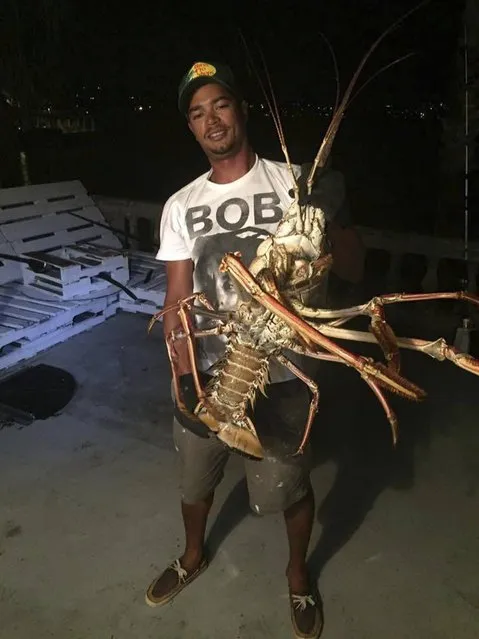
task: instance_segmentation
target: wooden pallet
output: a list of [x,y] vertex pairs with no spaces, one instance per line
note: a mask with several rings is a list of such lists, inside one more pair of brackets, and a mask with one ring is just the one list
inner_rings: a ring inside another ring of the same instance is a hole
[[117,293],[78,302],[32,297],[28,295],[28,289],[20,282],[12,282],[0,286],[0,371],[8,368],[47,349],[51,346],[59,343],[104,321],[116,313],[119,308],[119,294]]
[[[127,268],[126,258],[120,254],[122,246],[118,238],[108,226],[105,219],[79,181],[63,182],[28,186],[0,190],[0,253],[26,258],[36,256],[48,262],[51,266],[44,278],[29,266],[0,258],[0,284],[22,278],[25,284],[50,290],[52,294],[64,298],[88,292],[85,265],[80,263],[82,250],[85,254],[83,260],[94,260],[92,252],[103,253],[94,264],[98,265],[105,260],[105,251],[110,251],[107,261],[111,261],[115,250],[123,268]],[[67,288],[66,284],[73,284],[77,275],[79,280],[78,293],[73,285]],[[92,284],[92,289],[106,287],[106,282]],[[74,264],[60,263],[59,258],[78,263]],[[120,274],[122,280],[127,280],[127,273]],[[65,269],[65,279],[61,274]]]
[[32,288],[50,292],[53,296],[67,300],[98,291],[106,290],[112,284],[98,276],[105,274],[122,284],[126,284],[130,277],[128,257],[116,249],[96,245],[92,243],[82,243],[74,246],[70,246],[51,252],[38,251],[30,253],[29,256],[44,262],[47,266],[39,271],[33,265],[22,264],[23,283],[27,286]]
[[[0,370],[5,370],[72,336],[80,333],[104,321],[119,309],[119,291],[103,280],[94,281],[94,275],[105,271],[125,282],[129,277],[127,259],[122,253],[121,243],[112,230],[95,224],[109,226],[80,181],[69,181],[0,190],[0,254],[22,257],[36,256],[50,263],[43,282],[39,281],[42,275],[26,265],[0,258]],[[70,301],[61,298],[71,296],[74,292],[87,298]],[[76,282],[76,290],[66,288]],[[86,271],[89,275],[89,281],[82,277]],[[85,220],[74,216],[79,213]]]
[[[0,285],[8,282],[22,279],[22,271],[21,264],[18,262],[10,261],[0,257]],[[0,254],[16,256],[16,254],[12,246],[6,242],[0,242]]]
[[[0,254],[24,257],[35,257],[49,264],[46,270],[40,273],[26,265],[0,258],[0,371],[4,371],[19,363],[40,353],[49,348],[106,320],[119,310],[152,314],[164,303],[166,288],[166,268],[151,255],[136,250],[125,256],[120,241],[111,229],[95,225],[95,221],[108,227],[107,223],[79,180],[0,190]],[[101,273],[106,273],[115,280],[128,286],[140,300],[135,302],[118,288],[97,277]],[[87,221],[75,217],[75,213],[81,215]]]
[[[89,242],[118,249],[122,248],[121,243],[116,235],[109,229],[97,226],[93,222],[106,225],[106,220],[98,209],[79,180],[5,189],[0,189],[0,243],[9,243],[17,255],[23,255],[35,251],[50,251],[80,243]],[[72,213],[78,214],[90,221],[75,217]]]
[[124,292],[120,292],[120,309],[130,312],[137,312],[149,314],[155,313],[164,303],[166,292],[166,263],[156,260],[154,255],[138,251],[133,251],[130,256],[130,279],[127,286],[140,299],[136,302]]

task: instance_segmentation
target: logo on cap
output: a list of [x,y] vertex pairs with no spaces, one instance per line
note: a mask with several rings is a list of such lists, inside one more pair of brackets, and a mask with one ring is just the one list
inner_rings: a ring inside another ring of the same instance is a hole
[[208,63],[198,62],[193,65],[188,74],[188,82],[196,78],[201,77],[209,77],[215,75],[217,70],[214,66]]

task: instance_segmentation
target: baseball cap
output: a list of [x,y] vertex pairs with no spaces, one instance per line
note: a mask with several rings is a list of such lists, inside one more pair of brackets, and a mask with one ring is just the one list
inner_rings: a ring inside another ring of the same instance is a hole
[[178,107],[181,113],[186,116],[191,99],[195,91],[202,86],[209,83],[214,82],[222,86],[237,99],[241,99],[242,94],[230,67],[224,64],[198,61],[194,63],[181,80],[178,91]]

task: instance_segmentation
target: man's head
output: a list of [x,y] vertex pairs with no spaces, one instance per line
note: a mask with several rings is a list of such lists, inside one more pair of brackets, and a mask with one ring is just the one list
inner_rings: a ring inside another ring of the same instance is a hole
[[230,69],[224,65],[199,62],[194,64],[181,81],[178,94],[178,107],[187,119],[190,129],[210,161],[223,159],[234,156],[246,143],[246,121],[247,109],[240,90]]

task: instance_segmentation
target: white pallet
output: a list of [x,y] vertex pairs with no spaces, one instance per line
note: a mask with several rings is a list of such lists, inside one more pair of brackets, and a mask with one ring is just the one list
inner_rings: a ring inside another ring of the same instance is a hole
[[140,300],[136,301],[126,295],[121,298],[120,307],[122,311],[133,313],[140,313],[148,315],[152,315],[159,311],[162,304],[158,305],[151,301],[147,300]]
[[[21,263],[8,260],[0,257],[0,285],[10,281],[19,280],[22,278],[22,274]],[[0,254],[16,256],[16,254],[13,248],[10,244],[4,242],[0,244]]]
[[159,308],[163,306],[166,293],[166,266],[164,262],[156,260],[154,255],[138,251],[133,251],[130,256],[130,279],[127,286],[139,299],[138,302],[134,300],[123,291],[120,294],[120,303],[121,309],[130,312],[138,312],[148,314],[154,314]]
[[20,340],[18,349],[10,352],[0,358],[0,370],[4,370],[12,367],[45,351],[53,346],[61,343],[74,336],[82,333],[100,324],[116,313],[117,307],[111,305],[98,315],[94,315],[84,320],[80,323],[68,325],[60,328],[53,333],[46,335],[44,339],[31,342],[24,340]]
[[49,266],[44,270],[37,272],[27,264],[22,264],[23,281],[26,286],[50,292],[53,296],[67,300],[104,290],[112,286],[109,282],[97,276],[101,273],[106,273],[115,280],[123,284],[127,283],[130,277],[128,257],[117,250],[106,247],[101,247],[90,243],[64,247],[55,251],[30,253],[29,256],[37,258],[46,262]]
[[60,343],[69,337],[82,332],[104,321],[115,313],[119,307],[119,297],[117,293],[80,302],[53,300],[48,298],[38,299],[28,295],[28,288],[19,282],[12,282],[0,286],[0,370],[4,370],[47,349],[54,344]]
[[[79,180],[0,190],[0,253],[11,254],[23,257],[42,253],[41,258],[49,261],[51,267],[45,274],[37,273],[27,265],[0,259],[0,283],[22,278],[28,286],[48,290],[56,297],[68,299],[96,290],[106,289],[109,284],[102,279],[93,280],[94,266],[99,266],[99,272],[104,270],[124,283],[129,279],[127,259],[121,255],[121,243],[110,229],[98,226],[94,222],[106,225],[106,221]],[[105,249],[116,250],[116,255],[103,256],[99,261],[81,254],[86,244],[88,252],[92,253],[92,246],[98,246],[98,251],[105,253]],[[111,263],[112,259],[122,263],[111,269],[105,261]],[[59,266],[59,257],[69,261]],[[90,273],[85,262],[90,262]],[[80,214],[84,220],[72,214]],[[48,258],[46,252],[53,257]]]
[[[133,250],[127,257],[123,254],[121,243],[112,230],[97,226],[94,222],[109,226],[79,180],[0,190],[0,253],[25,257],[36,255],[52,265],[45,273],[36,273],[26,265],[0,258],[0,372],[5,370],[51,347],[104,321],[120,308],[126,311],[152,314],[163,305],[166,292],[166,271],[164,263],[157,261],[153,255]],[[106,272],[115,280],[131,288],[140,301],[135,302],[120,289],[97,277],[100,272]],[[77,218],[73,213],[78,213],[88,221]],[[59,264],[59,259],[69,260]]]
[[[121,244],[118,238],[111,230],[97,226],[92,222],[98,222],[107,226],[106,221],[79,180],[5,189],[0,189],[0,243],[9,243],[17,256],[35,251],[49,251],[83,242],[91,242],[112,248],[121,249]],[[70,213],[76,213],[92,221],[86,221],[76,217]]]

